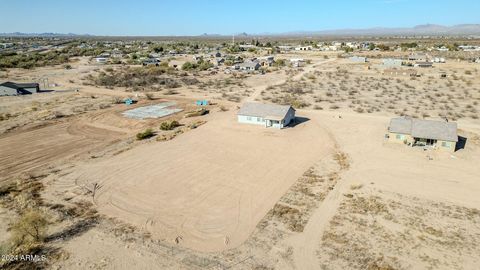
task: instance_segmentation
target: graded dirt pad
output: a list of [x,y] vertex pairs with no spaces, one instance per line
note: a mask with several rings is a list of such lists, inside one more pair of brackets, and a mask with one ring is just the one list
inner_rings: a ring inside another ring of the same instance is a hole
[[120,137],[123,133],[104,129],[93,126],[76,123],[64,122],[21,132],[14,132],[0,137],[0,148],[2,152],[0,159],[0,170],[2,173],[0,179],[5,179],[12,175],[22,172],[32,171],[39,168],[56,161],[79,154],[84,153],[108,142]]
[[172,241],[176,239],[183,246],[204,251],[217,251],[237,246],[247,238],[261,219],[293,183],[316,161],[329,152],[333,145],[327,134],[318,123],[311,121],[304,122],[292,128],[277,130],[237,123],[234,110],[221,114],[198,129],[189,132],[172,141],[164,142],[153,142],[139,146],[134,149],[96,163],[87,164],[59,181],[62,187],[67,183],[85,185],[98,182],[101,186],[94,199],[101,213],[116,217],[145,229],[155,237]]

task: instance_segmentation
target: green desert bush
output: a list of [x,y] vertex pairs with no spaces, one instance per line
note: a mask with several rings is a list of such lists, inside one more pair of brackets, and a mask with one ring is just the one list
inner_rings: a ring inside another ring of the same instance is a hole
[[143,140],[151,137],[154,136],[154,133],[152,129],[146,129],[145,131],[137,133],[136,136],[137,140]]
[[192,117],[201,116],[206,114],[210,111],[206,110],[208,109],[203,108],[199,109],[185,113],[185,117]]
[[172,130],[177,127],[180,126],[179,122],[174,120],[172,121],[168,121],[161,123],[160,128],[162,130]]

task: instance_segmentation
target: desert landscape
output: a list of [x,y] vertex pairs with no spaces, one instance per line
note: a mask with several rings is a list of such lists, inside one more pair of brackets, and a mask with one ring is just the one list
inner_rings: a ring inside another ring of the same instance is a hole
[[[469,32],[475,25],[454,27],[424,26],[411,29],[390,29],[391,35],[374,29],[357,32],[263,35],[137,36],[22,35],[17,32],[0,36],[0,269],[355,269],[378,270],[417,269],[477,269],[480,264],[480,105],[480,39]],[[468,31],[461,35],[450,35],[450,31]]]

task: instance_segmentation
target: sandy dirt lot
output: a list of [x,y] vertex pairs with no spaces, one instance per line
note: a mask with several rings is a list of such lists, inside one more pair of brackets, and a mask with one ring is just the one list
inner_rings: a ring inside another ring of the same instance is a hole
[[[341,182],[328,195],[313,215],[302,234],[292,238],[292,245],[298,248],[294,252],[294,259],[298,269],[314,269],[321,264],[326,269],[342,269],[347,268],[360,269],[372,266],[364,264],[348,265],[339,264],[337,268],[324,255],[319,256],[320,260],[314,258],[325,251],[322,247],[322,238],[342,203],[349,199],[344,195],[349,194],[357,188],[368,187],[361,190],[366,194],[373,196],[387,192],[399,193],[409,197],[402,198],[403,203],[414,203],[418,200],[427,200],[431,202],[446,202],[450,204],[474,209],[479,207],[480,203],[477,196],[480,187],[474,179],[480,178],[480,174],[476,169],[475,161],[480,157],[478,135],[466,132],[471,139],[467,149],[459,151],[453,154],[409,148],[402,145],[392,145],[385,142],[383,138],[389,118],[378,116],[361,116],[342,112],[342,119],[334,116],[339,114],[321,112],[317,114],[319,118],[313,118],[320,122],[333,133],[342,150],[346,152],[352,160],[350,169],[343,174]],[[409,268],[408,258],[404,258],[401,263],[393,265],[397,269]],[[435,258],[440,259],[451,252],[444,246],[441,252],[436,254]],[[462,127],[476,129],[479,125],[460,122]],[[359,241],[357,244],[368,250],[376,246],[365,243]],[[439,223],[444,224],[450,222],[447,218],[439,218]],[[363,258],[369,263],[375,263],[376,258]],[[395,225],[387,226],[388,230],[396,230]],[[470,262],[464,269],[474,269]],[[348,241],[342,248],[347,249],[348,243],[354,244]],[[472,229],[478,232],[478,223]],[[388,239],[383,239],[378,242],[392,241]],[[326,259],[329,263],[320,263]],[[417,216],[411,218],[421,218]]]
[[[269,206],[290,205],[296,207],[294,202],[309,202],[306,198],[299,197],[296,190],[317,196],[317,203],[313,204],[305,228],[296,231],[284,227],[294,218],[303,219],[302,215],[284,215],[271,210],[258,221],[248,225],[255,227],[252,234],[246,233],[247,239],[239,239],[237,243],[228,230],[228,220],[215,219],[215,224],[226,224],[223,228],[215,226],[216,231],[202,231],[204,240],[210,238],[212,246],[228,250],[206,253],[183,248],[194,235],[182,228],[182,242],[178,246],[171,237],[157,242],[153,240],[120,241],[108,232],[111,227],[102,225],[73,240],[66,246],[74,256],[64,264],[79,269],[100,260],[111,261],[110,255],[91,251],[108,247],[143,266],[143,257],[148,258],[154,253],[163,258],[160,262],[166,269],[221,269],[225,267],[235,269],[249,269],[260,267],[284,269],[368,269],[373,267],[389,269],[416,269],[417,265],[424,269],[434,268],[445,269],[475,269],[478,264],[477,252],[479,227],[478,196],[480,185],[474,180],[479,177],[475,162],[480,156],[480,143],[477,123],[460,122],[465,130],[461,133],[469,138],[468,147],[453,154],[411,148],[385,143],[383,136],[389,117],[343,113],[340,119],[338,112],[299,111],[312,119],[304,125],[318,125],[324,142],[329,137],[331,142],[348,155],[348,168],[337,174],[341,178],[326,191],[298,186],[302,178],[276,199],[269,202]],[[130,191],[153,194],[137,185],[139,177],[124,171],[127,176],[117,175],[121,182],[128,182],[129,192],[116,196],[110,196],[102,192],[117,193],[114,188],[109,188],[109,181],[124,189],[124,185],[111,178],[104,182],[106,187],[96,199],[101,211],[118,216],[122,220],[137,218],[139,222],[146,220],[142,213],[163,213],[156,205],[168,205],[172,208],[179,195],[166,197],[174,202],[156,200],[155,205],[137,193],[135,198],[131,197]],[[205,222],[199,225],[208,224],[208,218],[215,218],[215,209],[224,209],[223,205],[216,207],[214,201],[220,197],[210,197],[204,199],[210,203],[210,210],[189,204],[197,210],[212,214],[208,217],[183,210],[184,217],[201,217]],[[91,164],[72,174],[69,178],[87,179],[92,176],[88,169],[105,178],[110,177]],[[226,202],[233,196],[223,181],[216,190],[222,190],[226,195],[219,198]],[[104,264],[109,269],[131,265],[127,259]],[[332,176],[332,166],[322,162],[316,171]],[[161,181],[163,186],[175,187],[181,195],[186,192],[195,195],[194,191]],[[109,197],[124,203],[121,210],[108,204]],[[190,140],[203,129],[199,129],[190,133],[192,138],[183,135],[184,143]],[[133,201],[142,201],[144,205],[150,205],[151,209],[139,208]],[[232,115],[224,114],[218,124],[227,123]],[[132,161],[125,156],[116,156],[115,162]],[[74,248],[81,245],[87,247],[85,252],[77,252]],[[324,158],[331,159],[332,148],[324,152]],[[266,132],[255,128],[247,127],[249,133]],[[153,166],[154,162],[142,159],[135,166],[145,163]],[[169,162],[160,156],[158,147],[153,155],[165,162]],[[230,249],[224,244],[225,236],[229,233]],[[156,172],[142,166],[149,176]],[[161,145],[162,154],[168,149],[167,145]],[[191,185],[197,189],[200,185],[196,180]],[[322,157],[318,155],[311,162],[316,163]],[[125,211],[135,208],[137,215]],[[103,242],[96,244],[96,237],[101,237]],[[181,223],[170,216],[173,224]],[[205,227],[196,226],[194,233]],[[404,238],[400,236],[411,234],[416,236]],[[255,190],[260,190],[260,183],[255,185]],[[205,132],[213,127],[203,126]],[[179,221],[188,219],[176,217]],[[126,205],[123,197],[129,200]],[[250,194],[259,194],[250,190]],[[250,205],[251,209],[260,209]],[[157,168],[163,167],[159,162]],[[296,132],[292,129],[286,132]]]
[[234,110],[219,115],[200,128],[171,141],[143,145],[110,159],[83,166],[60,182],[63,187],[66,181],[80,185],[97,182],[102,186],[95,197],[95,201],[101,212],[133,223],[157,237],[171,240],[180,237],[182,245],[199,250],[217,251],[237,246],[247,238],[259,221],[279,198],[310,165],[332,147],[332,143],[319,124],[308,121],[281,131],[246,125],[236,124]]

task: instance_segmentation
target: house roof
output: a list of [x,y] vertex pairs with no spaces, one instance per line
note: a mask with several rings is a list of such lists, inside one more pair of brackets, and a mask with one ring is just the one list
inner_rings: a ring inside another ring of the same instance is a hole
[[289,105],[266,104],[261,103],[248,102],[243,104],[237,114],[240,115],[253,116],[272,119],[274,120],[279,119],[283,119],[287,114],[290,108],[294,109]]
[[1,84],[0,85],[3,86],[15,89],[28,88],[34,88],[39,87],[39,84],[37,83],[19,83],[9,82],[5,82]]
[[399,117],[397,118],[392,118],[390,122],[389,129],[390,132],[396,133],[407,134],[411,134],[412,120],[412,118],[406,117]]
[[259,62],[247,61],[249,62],[240,63],[239,66],[242,67],[249,67],[253,68],[261,64],[257,63]]
[[433,62],[416,62],[416,65],[429,66],[433,65]]
[[394,133],[409,134],[414,137],[417,138],[431,139],[449,141],[458,141],[457,129],[457,123],[451,122],[416,119],[408,117],[400,117],[391,119],[389,131]]

